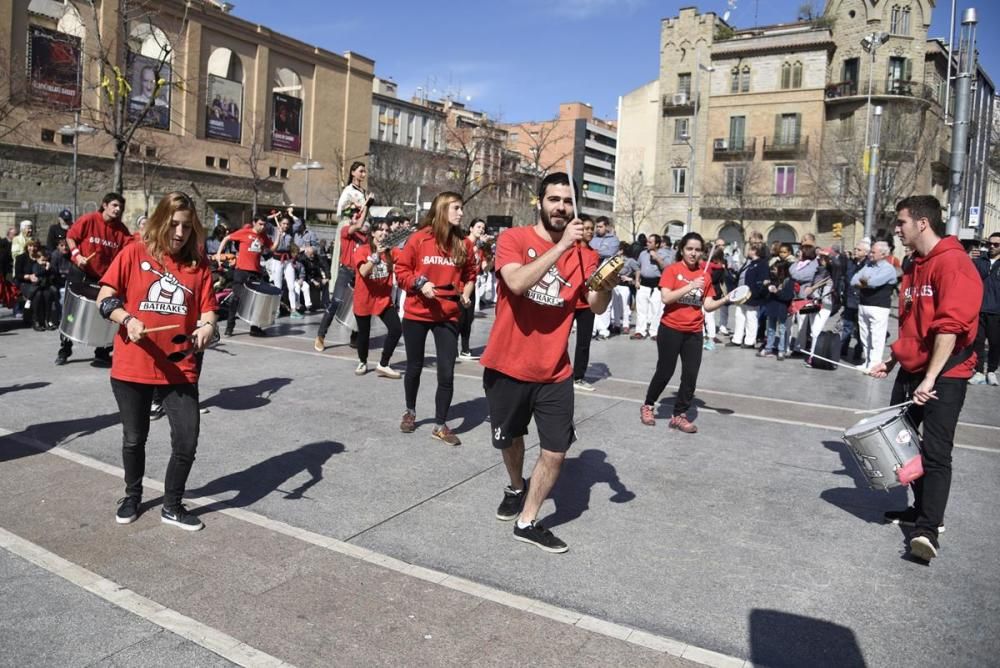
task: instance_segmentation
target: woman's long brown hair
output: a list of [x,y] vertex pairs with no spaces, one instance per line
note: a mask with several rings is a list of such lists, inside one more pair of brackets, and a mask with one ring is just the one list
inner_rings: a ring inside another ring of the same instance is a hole
[[[164,254],[169,254],[180,264],[195,267],[204,260],[205,232],[191,198],[183,192],[175,191],[163,196],[155,210],[147,220],[142,236],[142,240],[150,254],[161,262]],[[173,215],[177,211],[190,211],[192,231],[185,245],[175,254],[170,254]]]
[[430,226],[439,249],[453,259],[457,267],[463,267],[467,258],[466,253],[465,240],[460,226],[452,226],[448,220],[448,208],[452,202],[463,202],[462,197],[458,193],[447,191],[439,194],[433,200],[430,210],[419,225],[420,229]]

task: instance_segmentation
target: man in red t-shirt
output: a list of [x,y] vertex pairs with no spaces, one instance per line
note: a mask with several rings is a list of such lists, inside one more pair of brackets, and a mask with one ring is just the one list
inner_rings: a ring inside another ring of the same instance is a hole
[[[261,263],[261,255],[272,247],[271,238],[265,232],[266,221],[261,215],[255,215],[250,226],[243,228],[224,237],[219,246],[219,252],[215,258],[215,262],[221,262],[222,250],[230,240],[239,244],[235,268],[233,274],[233,288],[229,303],[225,336],[232,336],[239,304],[239,295],[242,289],[240,286],[262,280]],[[250,336],[266,336],[265,332],[259,327],[251,325]]]
[[[583,238],[583,224],[574,215],[572,187],[568,176],[561,172],[548,175],[539,187],[538,220],[534,226],[508,229],[498,237],[495,264],[499,284],[495,322],[481,363],[485,368],[483,382],[489,404],[494,448],[501,449],[510,481],[495,517],[504,521],[518,518],[514,528],[514,538],[553,553],[566,552],[567,545],[534,520],[558,477],[566,452],[575,439],[572,371],[566,346],[578,302],[584,295],[595,314],[607,310],[617,277],[611,277],[598,286],[598,291],[589,290],[585,282],[597,267],[596,259],[584,255],[575,244]],[[523,478],[524,438],[530,418],[534,417],[542,448],[529,482]]]
[[[104,197],[98,210],[79,217],[66,234],[67,245],[70,252],[71,267],[67,278],[68,288],[76,294],[84,295],[92,292],[92,298],[96,298],[98,281],[122,249],[133,240],[133,236],[122,222],[121,217],[125,202],[124,197],[117,193],[108,193]],[[93,366],[111,367],[111,346],[95,348]],[[65,336],[61,336],[61,341],[55,364],[65,365],[72,352],[73,342]]]
[[913,402],[905,411],[916,428],[922,427],[921,455],[924,475],[912,482],[914,505],[903,510],[885,512],[885,522],[916,527],[909,540],[910,553],[917,558],[928,562],[938,554],[938,540],[950,491],[955,430],[966,394],[968,380],[973,374],[976,361],[974,350],[983,285],[971,260],[955,236],[946,236],[940,203],[933,196],[912,196],[898,202],[896,209],[895,233],[914,254],[903,275],[899,301],[899,337],[892,347],[889,362],[877,362],[868,373],[877,378],[884,378],[898,364],[900,368],[892,390],[891,403],[897,406],[908,400]]

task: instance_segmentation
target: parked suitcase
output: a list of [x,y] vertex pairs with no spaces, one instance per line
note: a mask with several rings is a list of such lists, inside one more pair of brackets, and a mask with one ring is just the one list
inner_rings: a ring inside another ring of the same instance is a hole
[[[835,361],[840,361],[840,356],[841,344],[839,334],[832,331],[823,331],[818,337],[814,350],[816,355]],[[838,367],[832,364],[815,357],[812,360],[812,367],[816,369],[829,370],[834,370]]]

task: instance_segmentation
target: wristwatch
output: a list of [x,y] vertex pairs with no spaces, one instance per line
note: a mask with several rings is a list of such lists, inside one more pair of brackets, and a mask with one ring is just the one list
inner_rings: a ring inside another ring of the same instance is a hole
[[426,276],[421,275],[415,280],[414,285],[414,291],[417,292],[421,291],[424,285],[429,282]]

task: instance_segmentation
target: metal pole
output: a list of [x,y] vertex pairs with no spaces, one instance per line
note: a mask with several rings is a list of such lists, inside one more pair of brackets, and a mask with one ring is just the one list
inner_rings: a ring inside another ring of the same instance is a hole
[[694,86],[694,113],[691,125],[691,137],[688,143],[690,150],[689,170],[686,186],[688,194],[687,218],[684,232],[686,234],[692,231],[693,219],[693,200],[695,177],[697,158],[695,146],[697,139],[697,123],[700,110],[700,51],[696,51]]
[[79,216],[78,205],[78,149],[80,122],[80,112],[76,111],[74,117],[73,152],[73,164],[72,168],[73,190],[73,213],[74,219]]
[[962,35],[960,45],[954,120],[952,130],[950,169],[949,214],[946,230],[947,235],[958,235],[961,226],[964,174],[967,164],[968,137],[969,133],[972,79],[975,69],[975,33],[977,17],[975,8],[965,9],[962,21]]
[[952,0],[951,5],[950,21],[947,56],[948,60],[945,84],[944,119],[945,123],[948,124],[948,117],[950,109],[951,79],[953,47],[954,43],[954,30],[956,11],[956,0]]
[[872,110],[871,103],[872,88],[873,84],[875,68],[876,54],[877,47],[875,45],[875,40],[876,34],[872,32],[871,36],[872,46],[870,51],[871,55],[871,61],[869,69],[869,77],[866,107],[866,122],[864,143],[863,145],[866,149],[869,144],[869,140]]
[[305,187],[305,198],[304,207],[303,222],[308,225],[308,212],[309,190],[309,176],[311,169],[309,166],[308,161],[306,166]]
[[874,110],[874,121],[872,131],[872,143],[870,147],[869,170],[868,189],[864,225],[864,238],[870,242],[872,238],[873,225],[875,210],[875,204],[878,185],[877,181],[879,153],[879,147],[882,106],[876,106]]

